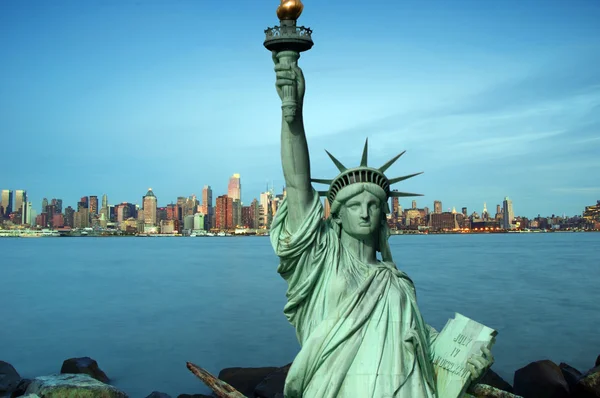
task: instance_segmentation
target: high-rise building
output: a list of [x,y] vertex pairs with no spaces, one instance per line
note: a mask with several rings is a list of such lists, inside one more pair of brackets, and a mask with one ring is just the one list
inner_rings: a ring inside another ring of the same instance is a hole
[[412,200],[412,207],[413,211],[415,209],[417,209],[417,204],[416,200]]
[[82,204],[84,208],[89,209],[89,198],[86,196],[82,197],[81,196],[80,203],[82,203]]
[[13,209],[13,194],[12,190],[2,190],[1,193],[1,204],[4,210],[4,216],[6,217],[12,213]]
[[148,191],[143,198],[143,215],[144,223],[147,225],[156,226],[157,199],[150,187]]
[[42,203],[41,212],[45,212],[46,211],[46,207],[47,207],[49,203],[47,198],[43,198]]
[[442,206],[442,202],[438,200],[435,200],[434,203],[434,214],[441,214],[443,211]]
[[229,180],[228,187],[228,192],[227,196],[231,198],[235,201],[236,200],[241,201],[241,185],[240,174],[235,173],[231,176]]
[[462,207],[462,209],[461,213],[466,217],[468,217],[467,211],[467,207]]
[[507,230],[512,229],[513,229],[513,225],[512,222],[514,218],[513,207],[512,200],[511,200],[507,197],[506,196],[503,202],[503,218],[502,222],[503,228]]
[[64,220],[64,226],[73,227],[75,226],[74,221],[74,216],[75,210],[70,206],[69,206],[65,209]]
[[250,213],[251,219],[250,228],[256,229],[259,228],[260,224],[260,205],[257,199],[255,198],[254,198],[250,206]]
[[[399,202],[399,198],[397,197],[392,197],[392,203],[391,210],[392,216],[394,220],[398,220],[397,219],[399,215],[399,206],[400,208]],[[393,190],[396,192],[397,192],[397,190]]]
[[97,196],[89,196],[89,213],[93,216],[98,214],[98,204],[99,204]]
[[221,196],[217,197],[216,204],[216,223],[215,227],[222,230],[229,229],[233,227],[233,200],[226,195]]
[[232,200],[232,208],[233,220],[232,222],[234,227],[239,226],[237,225],[242,225],[242,208],[241,201],[239,200]]
[[31,225],[32,219],[32,203],[30,202],[25,202],[23,204],[21,216],[22,216],[22,224],[27,225]]
[[272,219],[271,204],[271,199],[272,197],[271,192],[267,191],[260,194],[260,217],[259,224],[261,228],[270,228],[270,224]]
[[23,205],[26,204],[27,200],[27,194],[25,190],[16,190],[15,193],[15,202],[14,211],[16,212],[20,212],[22,215],[23,209]]
[[108,208],[108,202],[107,195],[105,194],[103,194],[102,199],[102,208]]
[[214,217],[214,212],[212,208],[212,190],[209,185],[205,185],[202,192],[202,198],[201,211],[205,216],[205,228],[208,230],[213,227],[212,221],[213,215]]

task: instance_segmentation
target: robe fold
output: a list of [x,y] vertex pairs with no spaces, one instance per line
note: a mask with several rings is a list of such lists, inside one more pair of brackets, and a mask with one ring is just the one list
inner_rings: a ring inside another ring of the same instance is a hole
[[380,262],[376,265],[363,263],[344,248],[329,221],[323,220],[323,209],[318,195],[315,191],[311,208],[299,229],[291,235],[286,227],[287,213],[287,199],[283,200],[272,223],[270,237],[273,248],[281,260],[277,272],[288,282],[284,314],[296,330],[301,349],[294,361],[287,376],[284,393],[286,398],[319,398],[352,397],[366,398],[403,397],[423,398],[436,397],[430,345],[438,334],[423,321],[417,305],[414,285],[406,274],[398,270],[394,263]]

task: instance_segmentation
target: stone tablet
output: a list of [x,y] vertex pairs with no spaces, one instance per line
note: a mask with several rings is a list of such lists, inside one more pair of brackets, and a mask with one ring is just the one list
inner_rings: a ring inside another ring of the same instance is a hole
[[456,312],[454,319],[449,319],[432,346],[433,363],[436,376],[436,385],[439,398],[457,398],[463,396],[471,381],[471,375],[467,365],[467,360],[474,355],[480,355],[483,345],[489,349],[494,344],[497,331],[470,319]]

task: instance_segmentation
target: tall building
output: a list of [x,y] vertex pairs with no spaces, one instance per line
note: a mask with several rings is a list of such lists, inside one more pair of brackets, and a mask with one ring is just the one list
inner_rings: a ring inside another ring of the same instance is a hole
[[506,196],[503,202],[503,217],[502,224],[504,229],[508,230],[513,228],[513,226],[512,222],[514,218],[514,215],[512,201],[507,197]]
[[75,226],[74,219],[75,210],[70,206],[69,206],[65,209],[64,220],[64,225],[72,228]]
[[435,200],[434,203],[434,214],[441,214],[443,211],[442,206],[442,202],[438,200]]
[[4,210],[4,216],[7,216],[11,214],[13,210],[13,194],[12,190],[2,190],[1,193],[1,204]]
[[103,194],[102,199],[102,208],[108,208],[108,202],[107,195],[105,194]]
[[462,209],[461,213],[462,213],[464,217],[468,217],[467,211],[467,207],[462,207]]
[[250,206],[250,214],[251,220],[250,227],[254,229],[255,229],[259,228],[260,224],[260,205],[257,199],[255,198],[254,198]]
[[32,203],[30,202],[25,202],[23,204],[21,216],[22,218],[22,224],[27,225],[31,225],[32,219]]
[[45,212],[46,210],[47,205],[48,207],[48,200],[47,198],[43,198],[42,203],[41,212]]
[[212,221],[213,215],[214,217],[214,212],[212,208],[212,190],[209,185],[205,185],[202,192],[202,198],[201,211],[205,216],[205,228],[208,230],[213,227]]
[[151,187],[143,198],[143,215],[144,223],[147,225],[155,226],[156,224],[157,203],[157,199],[153,192]]
[[99,204],[97,196],[89,196],[89,212],[92,216],[98,214],[98,204]]
[[272,219],[271,204],[271,199],[272,197],[271,192],[267,191],[260,194],[260,217],[259,224],[261,228],[270,228],[270,224]]
[[234,200],[238,200],[241,201],[241,185],[240,174],[235,173],[231,176],[229,180],[228,189],[228,193],[227,195]]
[[89,209],[89,198],[86,196],[82,197],[81,196],[80,203],[82,203],[83,208]]
[[413,210],[417,209],[417,204],[416,200],[412,200],[412,208]]
[[233,227],[233,200],[226,195],[223,195],[216,198],[216,223],[215,228],[222,230],[229,229]]
[[232,206],[233,220],[232,222],[234,227],[237,226],[242,225],[242,208],[241,201],[239,200],[232,200]]
[[23,206],[27,201],[27,194],[25,190],[16,190],[15,193],[15,202],[14,211],[17,212],[21,212],[22,215]]

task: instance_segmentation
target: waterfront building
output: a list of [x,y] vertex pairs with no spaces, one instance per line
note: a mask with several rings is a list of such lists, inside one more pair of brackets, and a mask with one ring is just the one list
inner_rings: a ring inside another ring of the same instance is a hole
[[24,225],[31,225],[32,219],[32,202],[24,202],[22,208],[21,219],[21,223]]
[[260,228],[266,228],[266,229],[270,228],[270,224],[272,220],[271,203],[271,192],[267,191],[260,194],[260,215],[259,224]]
[[235,201],[236,200],[241,201],[241,183],[240,174],[235,173],[231,176],[229,180],[228,187],[228,191],[227,196],[231,198]]
[[[145,225],[150,226],[155,226],[156,224],[157,199],[151,188],[150,187],[146,194],[143,198],[143,220]],[[146,231],[146,228],[143,230]]]
[[26,204],[27,200],[27,194],[25,190],[17,190],[15,192],[14,199],[15,205],[14,207],[14,211],[19,212],[22,217],[23,211],[23,205]]
[[205,226],[207,230],[213,227],[213,218],[214,212],[212,206],[212,188],[208,185],[204,185],[202,193],[202,198],[201,211],[205,216]]
[[502,227],[507,230],[512,229],[513,229],[513,221],[514,217],[513,206],[512,201],[507,197],[506,196],[503,202],[503,218]]
[[201,213],[195,213],[193,217],[193,230],[196,231],[204,230],[205,229],[204,220],[204,215]]
[[234,227],[233,224],[233,200],[226,195],[221,195],[216,200],[216,208],[215,227],[220,230],[230,229]]
[[583,215],[583,217],[586,221],[591,222],[600,222],[600,200],[598,200],[596,204],[597,205],[586,206]]
[[42,201],[41,212],[44,212],[46,208],[48,205],[48,199],[44,197]]
[[440,214],[443,212],[442,203],[440,200],[435,200],[434,203],[434,213],[436,214]]
[[1,203],[3,210],[4,216],[7,217],[12,213],[13,209],[13,191],[11,190],[2,190],[0,195]]
[[89,212],[91,216],[97,215],[98,213],[98,197],[96,196],[89,196]]
[[194,229],[194,215],[186,215],[184,218],[184,228],[183,226],[184,231],[190,231]]
[[468,217],[467,207],[462,207],[461,212],[462,213],[464,217]]
[[169,220],[178,220],[180,219],[180,215],[179,206],[177,206],[177,204],[172,203],[167,205],[166,210],[166,219]]
[[56,228],[60,228],[64,227],[64,218],[63,214],[59,213],[55,214],[54,214],[52,218],[52,227],[56,229]]
[[64,226],[67,226],[73,228],[75,224],[74,223],[74,216],[75,210],[70,206],[69,206],[65,209],[64,218]]
[[102,199],[102,208],[108,208],[108,203],[107,194],[103,194]]

